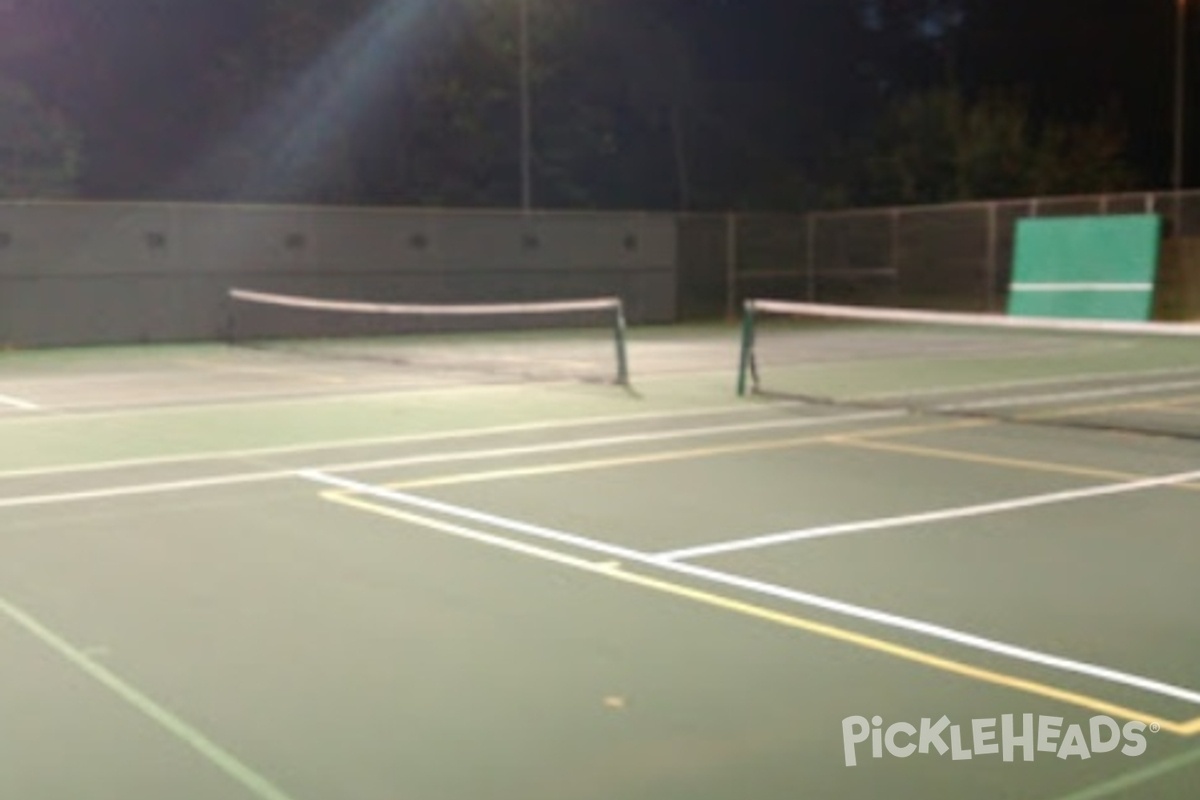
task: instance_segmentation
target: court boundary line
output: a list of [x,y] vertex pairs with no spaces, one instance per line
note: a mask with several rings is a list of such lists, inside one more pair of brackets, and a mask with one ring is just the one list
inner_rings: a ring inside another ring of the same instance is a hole
[[1116,792],[1135,787],[1200,761],[1200,748],[1196,748],[1150,764],[1143,768],[1123,773],[1106,780],[1057,797],[1053,800],[1094,800],[1111,795]]
[[[691,459],[708,458],[772,450],[798,449],[806,446],[838,443],[836,437],[850,434],[825,433],[790,438],[677,450],[664,450],[592,460],[556,462],[475,472],[458,472],[385,484],[390,489],[414,489],[529,477],[534,476],[616,468]],[[858,435],[867,435],[880,437],[897,436],[940,430],[976,427],[982,423],[974,421],[958,421],[933,425],[913,425],[858,432]],[[905,412],[883,411],[866,413],[879,413],[878,419],[907,417]]]
[[1200,372],[1200,366],[1192,367],[1169,367],[1141,370],[1077,373],[1067,377],[1059,376],[971,383],[941,386],[923,390],[913,391],[895,390],[854,395],[851,400],[869,402],[908,397],[932,398],[941,395],[950,395],[1002,389],[1018,389],[1028,387],[1077,384],[1107,380],[1126,380],[1139,378],[1164,377],[1175,375],[1195,375]]
[[346,386],[351,380],[341,376],[308,370],[294,370],[281,366],[232,364],[216,366],[206,363],[202,360],[183,358],[172,362],[197,371],[212,374],[240,374],[278,376],[298,379],[325,386]]
[[954,412],[1037,405],[1046,402],[1056,402],[1073,400],[1146,394],[1163,391],[1175,391],[1200,387],[1200,379],[1185,381],[1178,381],[1123,387],[1110,387],[1070,392],[1018,395],[1014,397],[995,398],[957,403],[941,404],[935,406],[935,411]]
[[[1142,474],[1048,461],[995,455],[970,451],[875,439],[857,434],[840,435],[836,434],[830,436],[833,443],[849,447],[887,451],[918,457],[965,462],[1018,470],[1110,479],[1116,481],[1132,481],[1152,477]],[[1193,491],[1200,490],[1200,483],[1180,483],[1165,488]]]
[[0,498],[0,510],[101,500],[169,493],[236,485],[283,480],[294,474],[294,470],[280,469],[245,472],[183,480],[131,484],[65,492],[30,495],[21,495]]
[[1119,483],[1101,485],[1026,496],[997,501],[909,514],[810,527],[683,548],[657,553],[656,557],[669,561],[690,560],[815,539],[872,532],[915,525],[971,518],[1108,496],[1151,490],[1200,480],[1200,469],[1186,472],[1157,476]]
[[[1098,712],[1158,725],[1166,731],[1185,738],[1200,733],[1200,719],[1179,722],[1131,709],[1109,701],[1035,681],[967,664],[961,661],[881,639],[838,626],[820,622],[700,589],[630,571],[619,563],[598,563],[549,548],[453,523],[363,499],[345,490],[328,490],[319,493],[326,500],[359,510],[429,528],[470,540],[658,591],[858,646],[935,669],[1012,690],[1019,691]],[[635,560],[652,569],[674,571],[671,564],[657,565],[640,554]]]
[[[0,509],[48,505],[173,492],[287,479],[295,474],[296,468],[290,467],[158,482],[147,482],[63,492],[0,497]],[[331,471],[352,472],[436,463],[506,457],[518,454],[518,447],[455,451],[442,454],[400,456],[389,459],[325,464],[311,468]],[[678,451],[660,451],[655,460],[690,457],[729,450],[740,452],[783,447],[792,447],[822,441],[823,433],[805,437],[751,442]],[[897,412],[867,412],[854,414],[821,416],[778,421],[778,427],[787,423],[796,428],[831,426],[899,416]],[[526,446],[519,454],[532,454],[602,446],[613,443],[599,444],[595,438]],[[704,428],[693,428],[675,432],[677,438],[699,438],[731,432],[728,425]],[[623,435],[616,444],[635,444],[638,437],[663,438],[669,433],[661,431]],[[630,463],[642,456],[623,456],[601,461],[607,466],[613,462]],[[738,425],[764,425],[768,422]]]
[[[381,437],[359,437],[294,445],[283,445],[170,455],[127,458],[40,467],[20,468],[0,471],[0,479],[89,472],[171,464],[247,458],[359,447],[380,447],[390,445],[466,439],[476,437],[499,436],[576,427],[588,427],[622,423],[691,417],[732,415],[750,410],[743,406],[728,405],[670,411],[640,412],[490,426],[477,428],[422,432]],[[760,412],[769,409],[760,407],[752,410]]]
[[[333,467],[335,471],[350,472],[449,462],[483,460],[569,451],[595,449],[685,439],[696,439],[740,433],[786,429],[803,429],[873,421],[894,418],[903,414],[892,412],[866,412],[859,413],[741,423],[726,425],[624,434],[602,437],[583,438],[557,442],[435,454],[356,462]],[[744,446],[756,446],[758,441]]]
[[1150,678],[1033,650],[918,620],[687,563],[658,559],[654,555],[594,540],[581,536],[469,508],[340,477],[317,470],[302,470],[295,473],[301,479],[345,491],[491,526],[532,537],[622,558],[641,565],[807,606],[948,642],[952,644],[1140,690],[1144,692],[1200,705],[1200,691],[1174,685]]
[[[24,417],[5,420],[4,424],[69,420],[83,420],[139,417],[148,414],[169,415],[211,410],[236,410],[266,406],[287,406],[313,404],[362,402],[391,399],[406,399],[445,395],[467,395],[504,392],[510,393],[531,388],[529,382],[515,382],[484,384],[470,383],[428,387],[393,382],[380,384],[366,384],[358,391],[291,390],[274,394],[268,393],[215,395],[206,400],[117,405],[109,404],[55,408],[42,406],[40,417]],[[534,385],[543,389],[568,388],[585,385],[576,380],[538,382]],[[617,391],[612,396],[621,396]]]
[[41,406],[31,401],[9,394],[0,394],[0,405],[23,411],[42,411]]
[[276,786],[262,774],[250,767],[202,732],[89,656],[29,613],[0,595],[0,613],[32,637],[76,669],[109,691],[152,723],[164,730],[175,740],[199,755],[207,763],[262,800],[293,800],[290,796]]

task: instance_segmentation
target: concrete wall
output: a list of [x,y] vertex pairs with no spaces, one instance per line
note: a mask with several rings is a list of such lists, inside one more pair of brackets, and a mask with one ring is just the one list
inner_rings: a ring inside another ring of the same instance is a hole
[[379,302],[456,303],[545,300],[617,295],[623,298],[631,323],[664,323],[676,319],[677,230],[672,216],[607,213],[520,213],[152,204],[37,203],[0,205],[0,344],[20,347],[200,340],[223,337],[229,320],[228,291],[231,287]]

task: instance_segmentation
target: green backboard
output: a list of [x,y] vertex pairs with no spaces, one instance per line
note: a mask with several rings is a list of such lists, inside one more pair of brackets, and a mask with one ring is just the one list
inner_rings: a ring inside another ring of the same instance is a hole
[[1113,215],[1093,217],[1035,218],[1018,220],[1012,279],[1009,294],[1008,313],[1013,316],[1145,321],[1151,319],[1158,268],[1162,220],[1156,215]]

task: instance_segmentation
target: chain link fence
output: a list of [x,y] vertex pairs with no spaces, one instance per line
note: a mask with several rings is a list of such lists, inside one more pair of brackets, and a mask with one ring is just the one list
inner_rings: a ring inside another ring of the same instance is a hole
[[793,214],[682,215],[679,219],[679,309],[682,319],[733,318],[747,296],[819,302],[985,312],[1002,311],[1006,305],[1017,223],[1020,218],[1141,213],[1157,213],[1164,218],[1165,238],[1157,315],[1163,318],[1200,315],[1200,197],[1200,191],[1047,198]]

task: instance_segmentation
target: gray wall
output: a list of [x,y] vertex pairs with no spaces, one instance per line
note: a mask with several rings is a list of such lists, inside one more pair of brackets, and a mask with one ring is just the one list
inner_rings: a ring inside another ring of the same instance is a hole
[[630,323],[664,323],[676,320],[677,225],[670,215],[603,213],[519,213],[154,204],[20,203],[0,205],[0,343],[19,347],[199,340],[223,337],[230,317],[229,287],[380,302],[457,303],[563,299],[615,295],[623,298]]

